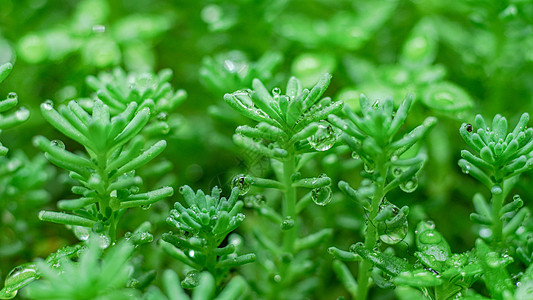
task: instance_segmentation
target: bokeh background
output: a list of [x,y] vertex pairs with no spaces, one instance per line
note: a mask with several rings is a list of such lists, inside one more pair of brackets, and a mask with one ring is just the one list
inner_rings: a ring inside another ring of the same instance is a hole
[[[258,76],[269,88],[284,87],[289,76],[296,76],[309,88],[327,71],[334,76],[326,94],[357,110],[359,94],[364,93],[372,99],[394,98],[396,104],[411,92],[417,101],[405,127],[410,129],[432,114],[440,121],[419,149],[428,153],[429,159],[421,177],[417,191],[407,194],[399,190],[391,192],[386,198],[398,206],[410,205],[410,235],[395,250],[406,255],[414,251],[413,234],[415,224],[421,219],[433,219],[456,253],[472,249],[478,228],[469,220],[474,192],[489,193],[483,186],[461,172],[457,164],[461,149],[467,147],[457,133],[459,126],[479,113],[490,119],[497,113],[507,116],[512,127],[522,112],[531,112],[533,101],[533,2],[525,0],[484,1],[480,0],[384,0],[368,1],[292,0],[160,1],[66,0],[0,0],[0,63],[14,63],[13,71],[0,87],[0,98],[16,91],[21,105],[31,110],[31,119],[18,127],[3,131],[0,140],[11,152],[0,164],[0,279],[16,265],[42,257],[78,239],[63,226],[39,222],[36,215],[40,209],[56,209],[55,201],[72,197],[68,175],[46,162],[30,140],[38,134],[63,140],[70,150],[79,147],[48,125],[40,115],[39,104],[49,98],[56,103],[95,96],[85,81],[88,76],[120,67],[129,72],[156,72],[167,67],[173,71],[172,86],[187,91],[187,98],[173,114],[171,130],[166,137],[169,144],[163,155],[173,168],[146,181],[146,185],[170,184],[175,187],[187,184],[196,189],[210,189],[217,185],[228,191],[233,177],[241,172],[271,177],[269,162],[259,157],[251,157],[235,146],[231,139],[235,127],[248,122],[232,112],[223,101],[223,94],[250,87],[253,78]],[[333,183],[334,199],[327,207],[313,206],[305,212],[302,219],[310,233],[328,226],[336,232],[327,245],[347,249],[353,242],[360,241],[364,214],[362,208],[344,198]],[[310,162],[304,171],[312,175],[326,173],[336,182],[343,179],[356,187],[360,181],[361,163],[342,147],[333,147]],[[147,210],[130,211],[124,218],[123,226],[131,230],[147,219],[154,223],[156,237],[170,229],[164,222],[171,204],[180,198],[176,196]],[[331,261],[323,247],[315,252],[324,262],[315,272],[321,278],[313,299],[333,299],[346,293],[328,266]],[[160,269],[170,261],[155,245],[145,248],[145,269]],[[248,208],[246,222],[238,231],[245,237],[264,221]],[[516,190],[528,206],[531,201],[531,174],[524,174]],[[279,195],[266,191],[268,205],[279,207]],[[390,290],[374,291],[374,297],[393,297]],[[261,192],[252,190],[250,196]]]

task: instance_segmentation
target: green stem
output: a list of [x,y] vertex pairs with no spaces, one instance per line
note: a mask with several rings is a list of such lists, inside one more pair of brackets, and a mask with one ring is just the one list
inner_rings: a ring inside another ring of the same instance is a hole
[[294,153],[288,152],[291,153],[287,159],[283,163],[283,182],[285,189],[285,195],[283,205],[283,218],[285,219],[289,216],[295,222],[295,226],[293,228],[283,231],[284,234],[283,239],[283,250],[289,253],[292,253],[294,248],[294,243],[297,238],[297,228],[296,203],[296,189],[292,186],[292,182],[291,177],[295,170],[295,157]]
[[217,256],[214,252],[214,249],[218,247],[217,246],[214,239],[212,237],[206,236],[207,243],[206,264],[207,271],[209,271],[217,281],[218,282],[216,271]]
[[[377,165],[377,171],[379,172],[380,176],[376,182],[376,189],[371,202],[372,209],[368,217],[369,218],[365,233],[365,248],[372,249],[376,246],[377,238],[377,230],[372,221],[377,215],[380,205],[385,194],[385,183],[386,169],[385,165],[376,163]],[[365,260],[359,265],[357,299],[360,300],[366,299],[368,294],[369,284],[370,270],[372,266],[371,262]]]
[[[505,195],[503,191],[498,194],[492,194],[492,218],[493,222],[492,231],[494,239],[493,242],[496,245],[501,243],[503,238],[503,223],[501,219],[500,212],[503,206]],[[503,183],[498,185],[503,188]]]

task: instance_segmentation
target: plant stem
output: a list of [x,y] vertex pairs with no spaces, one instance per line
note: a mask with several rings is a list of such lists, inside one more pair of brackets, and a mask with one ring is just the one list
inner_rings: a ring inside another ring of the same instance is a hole
[[[372,198],[371,205],[372,209],[368,217],[368,222],[365,233],[365,248],[372,249],[376,246],[377,238],[377,232],[376,228],[373,224],[372,221],[377,215],[379,211],[379,207],[385,194],[384,188],[385,188],[386,167],[381,163],[376,162],[378,171],[380,176],[376,182],[376,189]],[[369,286],[368,283],[370,275],[369,271],[372,266],[371,262],[364,260],[359,264],[357,299],[362,300],[367,298],[368,290]]]
[[[495,244],[499,244],[502,242],[503,234],[503,223],[500,217],[500,212],[503,206],[504,199],[506,194],[502,191],[501,193],[497,194],[492,194],[492,218],[493,222],[492,231],[494,239],[493,242]],[[503,183],[498,185],[503,188]]]
[[283,181],[285,188],[285,195],[283,205],[283,216],[285,220],[289,216],[295,223],[295,227],[283,231],[284,234],[283,239],[283,248],[287,253],[293,253],[294,243],[297,237],[297,230],[296,205],[296,189],[292,186],[292,182],[291,177],[295,170],[295,156],[293,151],[289,151],[290,155],[286,158],[288,159],[283,162]]

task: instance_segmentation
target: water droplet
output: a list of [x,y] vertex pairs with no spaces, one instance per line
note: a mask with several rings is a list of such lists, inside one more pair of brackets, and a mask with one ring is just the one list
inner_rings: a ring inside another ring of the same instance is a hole
[[330,149],[334,145],[336,138],[335,132],[331,125],[327,122],[321,121],[318,125],[318,129],[315,134],[307,138],[309,143],[312,148],[318,151],[325,151]]
[[364,163],[363,168],[365,172],[369,174],[373,174],[375,170],[370,164]]
[[18,97],[17,93],[13,92],[10,92],[7,97],[8,100],[16,100]]
[[494,195],[498,195],[502,194],[503,190],[502,189],[499,185],[494,185],[491,189],[491,193]]
[[328,204],[331,200],[332,196],[332,191],[330,187],[326,186],[327,187],[322,187],[313,189],[311,195],[312,199],[315,203],[316,204],[320,206],[324,206]]
[[65,144],[60,140],[53,140],[50,142],[50,146],[55,147],[57,147],[64,150],[65,148]]
[[400,242],[404,239],[407,234],[408,230],[408,224],[407,215],[395,205],[391,203],[386,200],[380,205],[380,210],[388,209],[392,211],[392,214],[385,220],[379,223],[377,227],[378,231],[379,239],[383,242],[390,245],[396,244]]
[[163,112],[162,112],[158,114],[156,118],[158,119],[156,120],[162,121],[166,121],[168,117],[167,113]]
[[426,227],[429,229],[435,229],[435,223],[433,221],[429,220],[427,221],[426,222]]
[[101,33],[105,32],[106,29],[104,25],[95,25],[92,27],[92,31],[96,33]]
[[100,248],[104,249],[108,248],[111,244],[111,239],[106,235],[102,234],[98,236],[99,242],[99,244]]
[[517,194],[516,193],[513,197],[514,202],[515,201],[518,201],[522,198]]
[[77,226],[73,226],[73,232],[76,237],[81,241],[86,241],[88,240],[90,235],[90,231],[87,227]]
[[240,195],[245,195],[250,189],[250,185],[247,181],[246,179],[246,175],[242,174],[235,176],[232,181],[232,186],[233,188],[237,187]]
[[256,195],[255,194],[254,200],[254,204],[257,206],[261,206],[265,204],[266,202],[266,197],[264,195],[260,194]]
[[143,205],[139,206],[142,208],[140,209],[147,210],[151,208],[151,204],[147,204],[149,205]]
[[442,241],[442,237],[441,235],[437,233],[437,234],[432,230],[426,230],[422,232],[421,232],[418,237],[420,242],[424,244],[436,244]]
[[377,100],[373,103],[372,107],[375,109],[378,109],[380,105],[380,101],[378,100]]
[[276,96],[276,95],[280,95],[281,93],[281,89],[277,87],[272,90],[272,94]]
[[473,130],[473,126],[470,124],[466,124],[466,128],[467,132],[472,132]]
[[191,270],[193,271],[189,271],[184,279],[181,283],[182,287],[186,289],[191,289],[197,287],[199,283],[199,272],[195,270]]
[[27,120],[30,114],[29,110],[24,107],[20,107],[15,113],[15,118],[20,121],[22,121]]
[[400,184],[399,186],[401,190],[407,193],[411,193],[415,191],[417,189],[418,185],[418,180],[416,177],[412,177],[412,178]]
[[488,238],[492,236],[492,230],[489,228],[483,228],[481,229],[480,229],[479,233],[480,237],[487,239]]
[[[18,289],[28,284],[34,280],[40,277],[37,270],[37,266],[32,263],[27,263],[16,267],[11,270],[5,280],[5,285],[3,290],[2,290],[12,295],[16,295]],[[15,291],[11,291],[11,289],[15,289]],[[8,297],[4,299],[9,299]]]
[[280,275],[279,274],[275,274],[277,275],[273,275],[275,276],[273,277],[274,281],[278,283],[279,282],[281,282],[281,278],[282,279]]
[[358,153],[354,151],[353,151],[351,155],[353,159],[359,159],[360,157]]
[[468,164],[466,164],[463,170],[463,171],[465,174],[469,174],[470,172],[471,166]]
[[281,229],[284,230],[288,230],[294,227],[295,223],[292,217],[288,216],[282,221],[281,225]]
[[47,110],[52,110],[54,106],[54,105],[53,101],[49,100],[47,100],[41,104],[42,109]]
[[158,88],[157,87],[158,80],[151,74],[147,73],[143,73],[136,78],[135,83],[142,94],[146,90]]
[[393,176],[398,177],[402,174],[403,170],[400,168],[398,167],[394,169],[393,172]]

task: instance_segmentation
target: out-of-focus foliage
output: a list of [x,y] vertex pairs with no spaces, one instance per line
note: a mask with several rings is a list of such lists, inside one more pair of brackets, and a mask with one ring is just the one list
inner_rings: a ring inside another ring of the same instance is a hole
[[[235,299],[237,295],[253,299],[264,297],[333,299],[358,295],[360,276],[369,278],[368,299],[445,299],[453,296],[468,299],[527,299],[532,296],[533,226],[531,219],[531,131],[523,114],[533,109],[533,2],[526,0],[478,1],[442,0],[276,0],[126,1],[104,0],[0,0],[0,245],[0,277],[6,284],[0,298],[18,295],[22,298],[83,297],[162,299]],[[195,190],[211,191],[216,185],[223,191],[210,199],[216,204],[231,200],[232,208],[182,202],[180,195],[169,197],[171,189],[186,185]],[[192,251],[220,253],[212,257],[231,265],[220,269],[185,263]],[[400,132],[408,132],[396,161],[389,121],[404,119]],[[105,236],[116,233],[105,250],[87,243],[89,236]],[[55,99],[57,112],[69,121],[40,112],[44,99]],[[377,185],[391,183],[381,205],[370,206]],[[320,92],[316,105],[298,107],[297,97]],[[257,261],[242,266],[226,260],[256,253]],[[107,133],[134,130],[126,145]],[[227,230],[214,234],[216,225],[229,208]],[[376,232],[376,244],[370,247],[356,243],[364,241],[369,229]],[[298,206],[286,208],[288,191],[297,191]],[[166,221],[175,202],[182,204],[171,215],[171,223],[190,227],[169,227]],[[386,151],[386,166],[379,170],[374,160]],[[66,258],[48,261],[48,268],[34,259],[50,256]],[[71,279],[85,284],[79,295],[69,284]],[[399,104],[410,94],[408,118]],[[178,249],[185,257],[182,261],[164,253]],[[108,268],[121,276],[107,277],[96,271]],[[192,282],[193,290],[180,290],[179,281]],[[209,237],[217,240],[209,246],[193,244]],[[292,155],[296,169],[282,167]],[[326,73],[332,74],[327,91],[322,77]],[[391,187],[411,185],[410,194]],[[135,113],[143,125],[129,125]],[[102,289],[89,289],[92,277]],[[325,198],[328,205],[306,205]],[[40,210],[42,219],[59,221],[62,225],[39,221]],[[89,122],[96,115],[110,122]],[[491,124],[479,116],[497,116]],[[235,185],[242,195],[229,194]],[[134,167],[123,175],[124,165]],[[47,162],[40,150],[57,166]],[[506,124],[519,124],[513,131]],[[433,241],[422,242],[432,233]],[[145,209],[125,209],[137,205]]]

